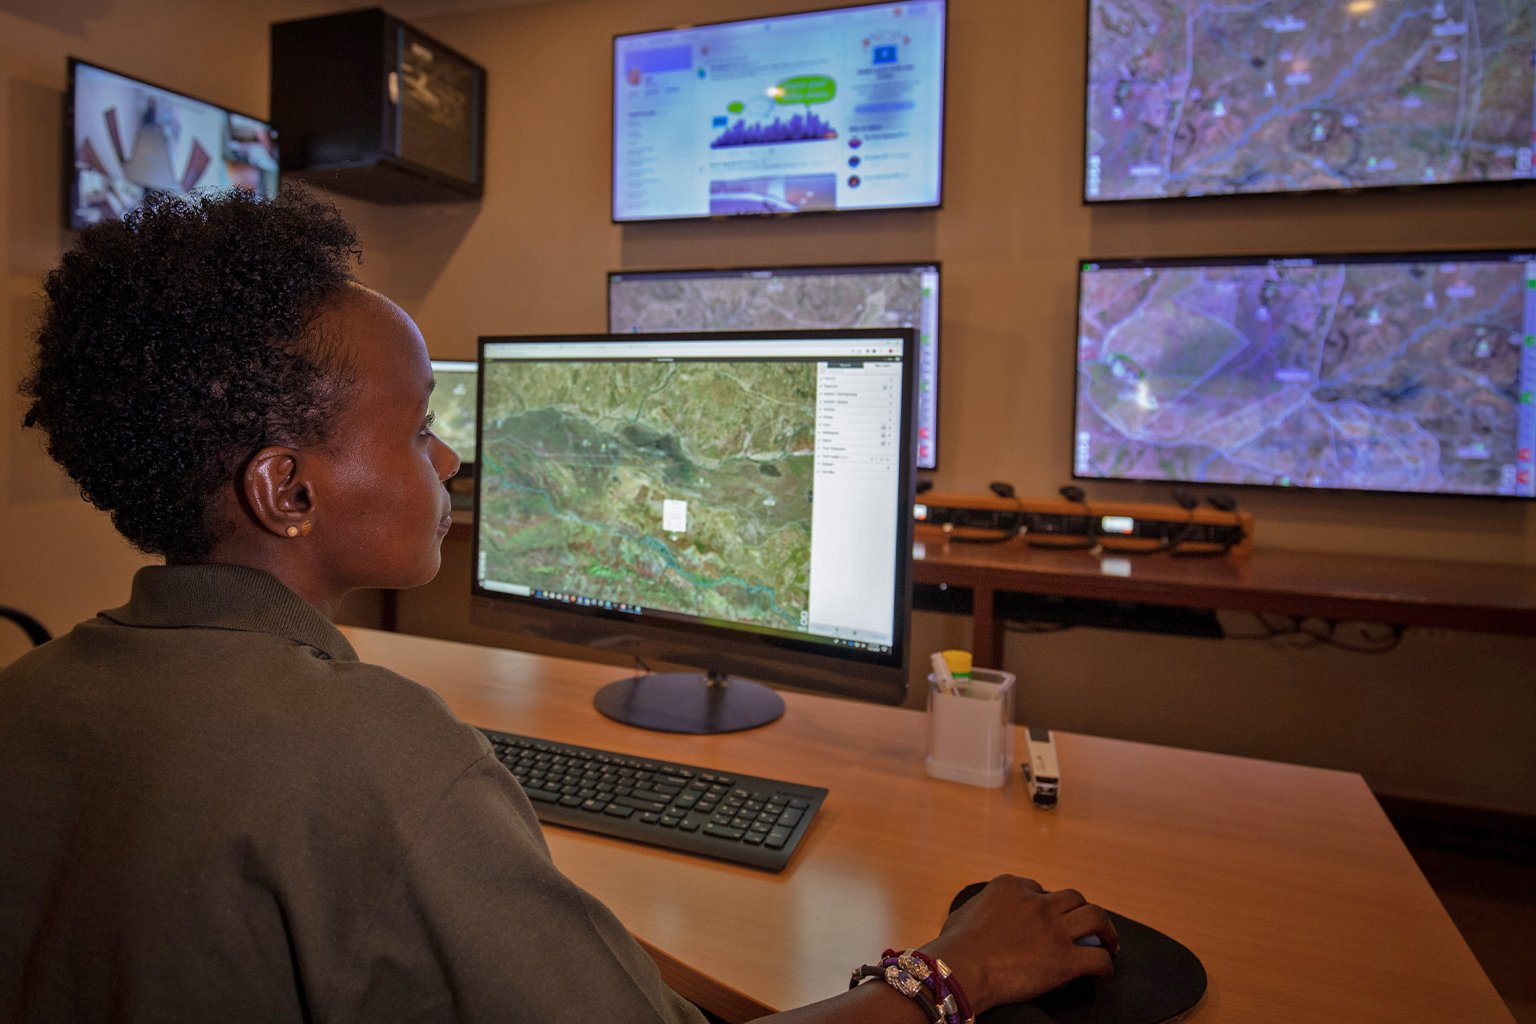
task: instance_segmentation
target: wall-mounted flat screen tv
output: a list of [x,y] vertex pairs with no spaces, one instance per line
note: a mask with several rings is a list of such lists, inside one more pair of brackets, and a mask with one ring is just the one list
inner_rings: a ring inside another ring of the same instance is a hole
[[1089,0],[1085,199],[1090,202],[1228,194],[1294,192],[1530,180],[1536,95],[1536,4],[1503,0],[1282,0],[1219,4],[1190,0]]
[[946,0],[915,0],[862,5],[616,36],[613,51],[612,218],[617,222],[939,206],[941,198],[946,18]]
[[1092,261],[1080,265],[1073,474],[1080,478],[1536,498],[1536,250],[1521,252],[1455,252],[1306,257]]
[[267,196],[275,195],[279,185],[277,134],[272,125],[257,118],[73,58],[69,61],[67,112],[67,220],[71,230],[126,215],[153,192],[190,193],[199,189],[242,187]]
[[930,470],[937,466],[940,266],[936,262],[610,272],[608,292],[609,331],[647,333],[705,330],[726,331],[843,328],[911,327],[919,331],[914,459],[917,469]]

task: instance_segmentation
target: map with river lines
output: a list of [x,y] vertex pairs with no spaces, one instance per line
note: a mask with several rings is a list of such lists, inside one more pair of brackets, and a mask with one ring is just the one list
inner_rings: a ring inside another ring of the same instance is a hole
[[492,362],[486,371],[480,523],[482,576],[600,603],[660,609],[775,630],[803,630],[809,607],[809,562],[817,377],[815,361],[714,363],[678,361],[522,363]]

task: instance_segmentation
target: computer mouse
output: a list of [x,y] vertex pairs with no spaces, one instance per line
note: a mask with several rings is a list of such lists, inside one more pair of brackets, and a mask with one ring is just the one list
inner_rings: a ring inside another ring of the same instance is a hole
[[[978,1016],[978,1024],[1161,1024],[1187,1012],[1203,998],[1207,984],[1206,971],[1196,954],[1162,932],[1108,910],[1119,939],[1121,949],[1115,959],[1115,976],[1104,982],[1083,976],[1027,1002],[1002,1005]],[[979,891],[986,883],[977,883],[964,888],[951,903],[951,912]],[[1077,940],[1080,945],[1103,945],[1095,935]]]

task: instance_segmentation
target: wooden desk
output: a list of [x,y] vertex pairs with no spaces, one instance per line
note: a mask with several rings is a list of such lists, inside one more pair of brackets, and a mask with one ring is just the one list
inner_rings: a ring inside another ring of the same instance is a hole
[[926,718],[919,712],[787,693],[784,719],[751,732],[702,738],[650,733],[603,719],[589,703],[595,688],[624,674],[618,669],[364,629],[346,630],[361,655],[430,685],[468,722],[648,756],[826,786],[832,793],[786,872],[773,874],[552,827],[548,839],[558,866],[612,907],[656,957],[673,988],[732,1021],[821,999],[846,987],[848,971],[888,946],[923,942],[936,933],[950,898],[963,886],[1007,870],[1036,877],[1048,888],[1074,886],[1105,906],[1174,935],[1201,956],[1210,976],[1209,994],[1189,1019],[1197,1022],[1404,1021],[1511,1022],[1512,1018],[1359,775],[1058,733],[1065,783],[1060,810],[1035,811],[1017,782],[991,790],[932,780],[922,770]]
[[1536,567],[1261,549],[1246,557],[1176,558],[1167,554],[1100,557],[1081,549],[1057,550],[1027,546],[1020,538],[996,545],[946,542],[936,530],[920,529],[914,562],[914,582],[967,587],[973,594],[974,637],[972,647],[980,664],[1002,665],[1004,635],[994,599],[997,592],[1010,591],[1210,609],[1238,610],[1383,624],[1536,635]]

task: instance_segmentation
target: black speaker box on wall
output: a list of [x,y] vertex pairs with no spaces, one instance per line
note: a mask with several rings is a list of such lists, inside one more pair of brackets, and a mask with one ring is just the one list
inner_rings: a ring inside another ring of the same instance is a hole
[[485,68],[378,8],[319,17],[274,23],[271,28],[270,118],[282,133],[281,171],[335,192],[386,204],[480,198],[483,192]]

